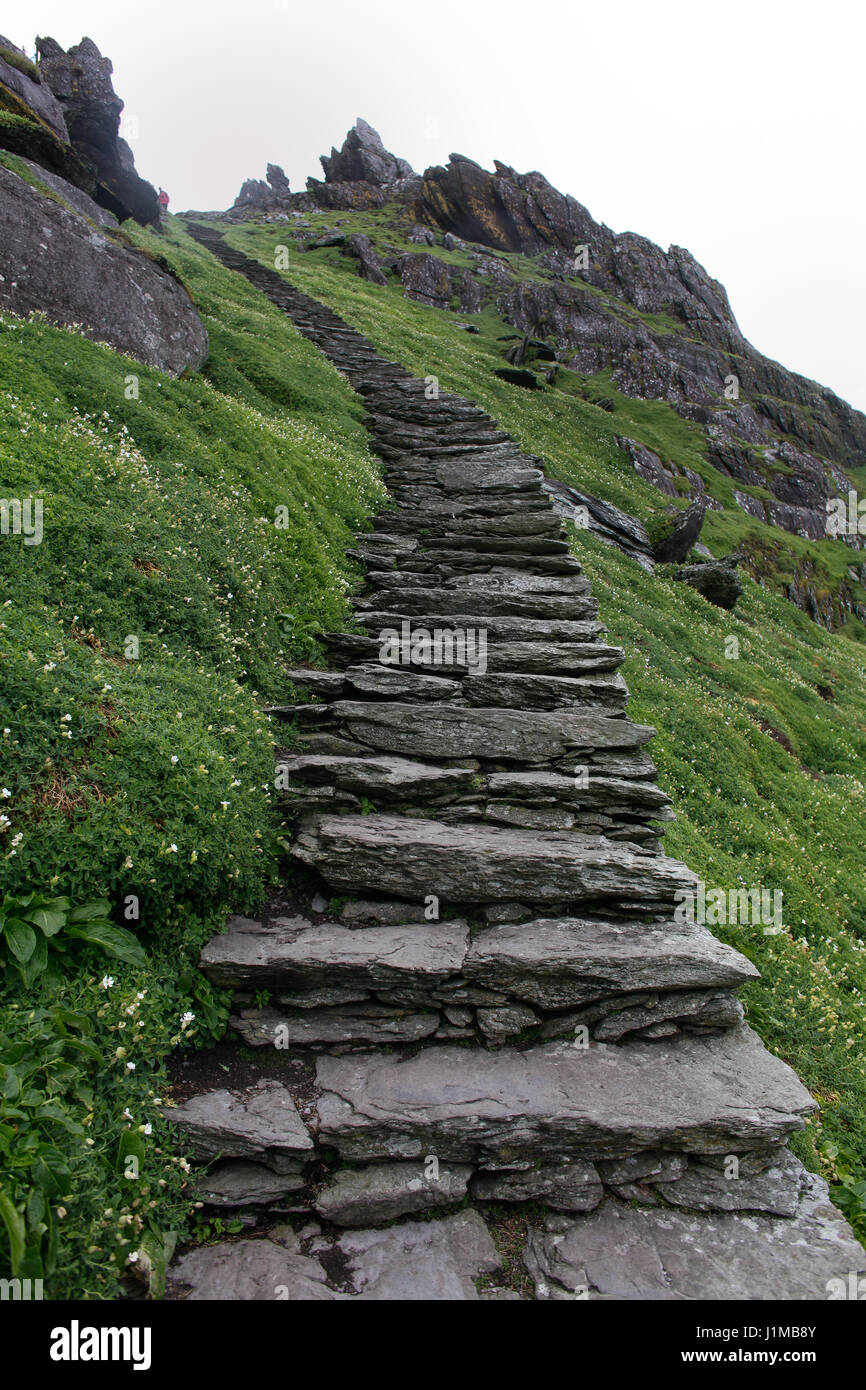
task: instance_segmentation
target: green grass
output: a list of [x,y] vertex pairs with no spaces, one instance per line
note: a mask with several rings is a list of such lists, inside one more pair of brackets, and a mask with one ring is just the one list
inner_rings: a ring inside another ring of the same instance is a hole
[[[648,574],[613,548],[581,532],[573,543],[597,594],[612,640],[626,647],[631,717],[659,729],[652,746],[661,784],[673,796],[679,820],[667,831],[668,852],[687,861],[709,886],[783,889],[785,932],[765,937],[761,928],[739,927],[718,932],[757,963],[763,978],[743,992],[749,1018],[769,1047],[792,1065],[824,1107],[794,1144],[809,1165],[841,1181],[850,1168],[849,1186],[836,1194],[865,1233],[866,1204],[849,1187],[866,1174],[866,1057],[862,1043],[866,1013],[866,883],[861,862],[866,780],[866,659],[858,642],[825,631],[777,593],[750,580],[734,614],[714,608],[686,585]],[[327,303],[368,336],[386,356],[479,402],[529,451],[541,457],[549,474],[601,496],[649,522],[660,509],[657,493],[637,477],[611,440],[614,433],[630,434],[667,458],[700,472],[723,496],[729,483],[707,465],[692,428],[663,403],[617,399],[617,414],[610,416],[568,391],[525,392],[491,376],[501,359],[495,338],[506,329],[489,310],[475,318],[482,332],[468,338],[447,314],[405,300],[397,287],[376,288],[356,276],[350,262],[330,263],[319,252],[293,257],[287,279]],[[852,553],[832,540],[814,545],[727,509],[708,516],[708,541],[723,550],[749,536],[776,548],[778,566],[804,557],[839,574]],[[271,237],[263,227],[232,228],[228,240],[272,264]],[[739,659],[725,659],[728,636],[739,641]],[[788,741],[791,751],[762,729],[763,723]]]
[[[345,626],[353,571],[344,551],[383,495],[378,463],[369,451],[358,401],[338,373],[243,278],[226,271],[174,226],[165,235],[131,232],[147,251],[165,254],[197,300],[211,336],[211,357],[205,373],[174,381],[74,332],[4,315],[0,322],[0,498],[42,498],[44,538],[32,546],[15,534],[0,537],[0,812],[0,891],[67,895],[75,902],[105,897],[116,922],[135,930],[149,954],[147,969],[116,963],[117,993],[106,999],[99,983],[105,964],[85,956],[66,973],[58,995],[71,1009],[111,1020],[93,1034],[101,1061],[88,1083],[71,1073],[54,1101],[96,1138],[104,1162],[77,1163],[59,1204],[66,1209],[50,1295],[106,1296],[127,1253],[114,1161],[124,1121],[114,1082],[115,1000],[147,989],[146,1027],[133,1053],[139,1071],[125,1082],[138,1120],[164,1133],[152,1099],[162,1088],[163,1064],[183,1011],[196,1013],[192,1041],[209,1041],[223,1018],[195,965],[200,946],[231,910],[252,910],[262,899],[276,865],[272,732],[260,704],[285,695],[287,662],[317,655],[317,632]],[[11,975],[0,988],[5,1020],[0,1066],[25,1042],[30,1012],[53,1008],[56,992],[37,982],[27,991]],[[176,1205],[181,1193],[173,1158],[147,1144],[152,1225],[177,1221],[177,1205],[162,1210],[162,1176]],[[82,1258],[107,1220],[114,1255]]]

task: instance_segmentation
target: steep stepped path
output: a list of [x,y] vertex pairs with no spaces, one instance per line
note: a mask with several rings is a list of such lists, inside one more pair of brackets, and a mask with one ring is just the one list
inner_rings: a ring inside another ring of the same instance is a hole
[[367,572],[354,609],[360,632],[329,635],[332,670],[292,669],[290,700],[272,711],[299,730],[290,751],[275,751],[295,858],[312,888],[272,903],[260,920],[237,918],[203,950],[202,969],[234,993],[233,1028],[262,1063],[238,1060],[224,1089],[198,1085],[193,1062],[171,1112],[206,1169],[197,1181],[203,1200],[267,1234],[193,1251],[174,1266],[173,1288],[191,1298],[519,1298],[529,1285],[506,1275],[490,1232],[516,1212],[528,1227],[524,1259],[538,1297],[827,1298],[826,1281],[864,1267],[866,1256],[825,1192],[784,1146],[815,1105],[795,1076],[744,1024],[735,989],[756,974],[749,961],[682,914],[696,876],[662,852],[660,835],[671,811],[645,747],[654,732],[627,719],[622,651],[606,644],[588,583],[567,542],[539,466],[468,399],[430,392],[325,308],[199,225],[192,235],[274,300],[364,396],[373,444],[383,461],[391,502],[352,550]]

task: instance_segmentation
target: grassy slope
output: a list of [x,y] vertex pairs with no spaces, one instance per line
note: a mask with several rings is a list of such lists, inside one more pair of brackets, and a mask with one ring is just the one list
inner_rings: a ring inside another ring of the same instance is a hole
[[[261,898],[274,865],[271,730],[256,697],[283,695],[285,658],[311,654],[317,629],[343,625],[352,573],[344,549],[381,494],[377,462],[369,452],[357,401],[341,377],[249,286],[176,231],[140,239],[168,256],[191,288],[212,337],[205,375],[174,381],[75,334],[34,322],[0,318],[0,497],[43,496],[44,540],[31,547],[14,535],[0,539],[0,811],[0,895],[34,890],[110,901],[116,920],[136,929],[150,953],[148,969],[136,969],[84,950],[60,986],[23,993],[11,966],[0,978],[0,1081],[9,1085],[0,1127],[0,1185],[19,1207],[46,1158],[62,1176],[43,1193],[63,1208],[57,1267],[45,1286],[52,1295],[110,1292],[119,1262],[135,1242],[142,1205],[156,1200],[151,1221],[164,1227],[181,1219],[180,1171],[161,1146],[166,1136],[155,1107],[163,1058],[180,1032],[201,1043],[220,1025],[220,1003],[192,970],[200,944],[231,909],[249,909]],[[141,1186],[125,1183],[116,1166],[121,1132],[151,1122]],[[40,1062],[28,1085],[51,1099],[58,1113],[26,1120],[9,1066],[27,1067]],[[125,916],[129,896],[139,899],[139,921]],[[139,659],[129,659],[128,637],[139,638]],[[197,1019],[181,1031],[179,1018],[189,1010]],[[96,1053],[76,1047],[86,1033]],[[107,964],[116,984],[100,985]]]
[[[718,927],[717,932],[758,964],[763,978],[744,992],[750,1019],[773,1050],[791,1063],[824,1107],[796,1145],[812,1167],[842,1174],[847,1162],[834,1158],[836,1148],[849,1153],[862,1179],[866,1167],[866,1058],[863,1047],[866,979],[866,885],[861,867],[866,763],[866,692],[863,648],[847,636],[829,634],[785,600],[751,582],[733,615],[714,608],[686,586],[650,576],[615,550],[581,533],[574,538],[611,634],[630,653],[624,672],[631,691],[630,715],[659,728],[653,748],[662,784],[674,798],[679,820],[668,831],[667,851],[686,860],[711,887],[763,886],[784,891],[785,933],[766,937],[761,927]],[[647,519],[659,505],[657,493],[635,475],[610,438],[625,432],[655,448],[679,449],[684,460],[694,447],[689,426],[661,403],[628,402],[628,426],[566,391],[526,392],[491,376],[503,358],[495,339],[507,328],[491,314],[478,316],[482,333],[469,337],[447,314],[406,300],[396,285],[375,288],[355,275],[353,263],[325,251],[292,256],[287,278],[328,304],[367,335],[381,351],[420,376],[436,375],[444,389],[461,391],[480,403],[557,477],[612,501]],[[273,264],[273,228],[233,228],[228,240]],[[726,659],[726,637],[739,639],[739,659]],[[762,728],[763,724],[788,741],[790,750]]]

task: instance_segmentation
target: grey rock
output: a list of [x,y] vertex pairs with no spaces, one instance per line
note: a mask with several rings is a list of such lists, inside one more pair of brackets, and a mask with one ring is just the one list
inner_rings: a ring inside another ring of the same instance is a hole
[[654,542],[652,548],[654,559],[658,562],[679,564],[686,558],[698,539],[702,526],[706,508],[706,501],[701,495],[684,511],[678,513],[672,519],[664,535]]
[[421,901],[431,893],[454,903],[505,901],[553,902],[623,898],[650,906],[674,908],[675,894],[692,888],[696,877],[682,865],[661,855],[643,854],[599,836],[580,835],[573,832],[543,832],[474,825],[450,826],[437,821],[379,815],[357,816],[318,816],[303,820],[292,847],[292,855],[316,869],[337,892],[361,888],[414,895]]
[[686,1172],[687,1158],[680,1154],[648,1151],[619,1159],[600,1162],[597,1167],[604,1184],[617,1184],[621,1185],[637,1183],[675,1182]]
[[423,1162],[385,1163],[358,1169],[342,1169],[325,1186],[316,1200],[315,1207],[320,1216],[336,1225],[346,1227],[376,1226],[405,1215],[435,1207],[457,1205],[465,1198],[472,1169],[467,1165],[440,1165],[436,1177],[426,1177],[426,1166]]
[[474,1200],[514,1202],[539,1201],[558,1211],[592,1211],[602,1200],[604,1193],[597,1168],[591,1163],[577,1160],[551,1164],[542,1164],[524,1170],[480,1172],[473,1177],[471,1184],[471,1194]]
[[168,1293],[193,1301],[330,1301],[346,1297],[327,1286],[325,1270],[318,1261],[304,1256],[299,1249],[291,1249],[266,1239],[220,1243],[191,1250],[175,1262],[168,1275]]
[[215,1166],[195,1181],[195,1197],[209,1205],[228,1208],[247,1206],[271,1206],[283,1204],[290,1194],[303,1188],[306,1180],[300,1173],[277,1174],[259,1164],[240,1161],[229,1161]]
[[219,1089],[202,1092],[165,1112],[170,1121],[181,1129],[197,1158],[205,1160],[225,1157],[254,1158],[265,1162],[277,1172],[296,1171],[297,1160],[312,1157],[313,1143],[288,1089],[276,1081],[262,1080],[243,1092]]
[[536,1285],[537,1298],[572,1298],[576,1290],[588,1290],[590,1299],[645,1300],[825,1300],[833,1297],[834,1279],[846,1288],[850,1271],[866,1271],[866,1254],[839,1212],[830,1203],[822,1180],[810,1175],[794,1219],[735,1214],[691,1215],[674,1211],[624,1207],[609,1199],[591,1214],[577,1218],[563,1233],[531,1232],[524,1259]]
[[446,1046],[427,1047],[408,1059],[374,1054],[320,1058],[317,1063],[319,1139],[348,1159],[408,1158],[433,1153],[450,1162],[535,1158],[614,1158],[653,1148],[698,1152],[732,1152],[784,1141],[816,1104],[785,1064],[767,1052],[753,1032],[744,1026],[710,1038],[682,1037],[664,1043],[592,1044],[586,1050],[559,1043],[519,1050],[470,1051]]
[[716,940],[704,927],[685,930],[674,923],[643,928],[571,918],[545,919],[493,926],[474,933],[462,970],[463,977],[478,985],[497,990],[547,1009],[561,1009],[617,994],[641,991],[735,988],[759,974],[751,963],[734,949]]
[[381,185],[386,185],[411,175],[413,171],[407,161],[397,157],[386,150],[378,133],[366,121],[359,117],[354,126],[348,133],[340,151],[333,148],[330,156],[321,156],[320,161],[324,170],[326,183],[365,182]]
[[309,1009],[296,1012],[278,1008],[244,1009],[230,1017],[229,1023],[249,1045],[287,1048],[331,1044],[371,1044],[410,1043],[431,1037],[437,1030],[440,1020],[439,1013],[411,1013],[362,1003],[321,1009]]
[[186,368],[197,370],[208,356],[208,336],[186,290],[145,255],[111,239],[73,210],[43,196],[17,175],[0,166],[0,307],[23,317],[35,310],[45,312],[50,321],[63,325],[82,324],[89,336],[175,376]]
[[303,918],[275,918],[265,922],[235,917],[230,920],[226,933],[213,937],[202,952],[201,967],[216,984],[227,985],[250,984],[301,988],[332,987],[388,988],[410,980],[435,985],[460,971],[468,947],[469,931],[465,921],[423,922],[407,925],[386,925],[357,930],[331,922],[313,926]]
[[499,758],[532,763],[565,756],[577,749],[633,749],[649,741],[655,730],[596,712],[533,712],[517,709],[435,706],[425,711],[422,721],[413,705],[382,701],[375,704],[341,700],[332,705],[333,715],[353,736],[375,747],[405,754],[450,758],[470,757]]
[[[61,142],[69,144],[69,134],[60,104],[46,83],[35,81],[31,76],[0,56],[0,83],[15,94],[35,115],[39,120],[49,127]],[[16,47],[3,40],[0,49]],[[15,49],[24,57],[23,50]]]
[[479,1008],[476,1015],[480,1029],[491,1041],[496,1042],[511,1037],[536,1024],[539,1020],[533,1010],[524,1006],[508,1005],[489,1008]]
[[723,1170],[690,1160],[685,1173],[674,1181],[661,1181],[657,1189],[670,1203],[702,1211],[759,1211],[786,1217],[795,1217],[800,1197],[808,1176],[800,1161],[787,1150],[782,1150],[774,1164],[757,1174],[740,1174],[736,1179],[726,1177]]
[[361,1299],[383,1301],[475,1301],[479,1298],[473,1281],[480,1276],[498,1271],[503,1264],[485,1224],[477,1212],[467,1210],[437,1221],[400,1223],[385,1230],[350,1232],[342,1234],[335,1246],[348,1265],[348,1280]]
[[736,567],[739,557],[734,555],[689,566],[682,567],[673,572],[673,579],[687,583],[697,590],[710,602],[726,610],[732,610],[743,591],[743,586],[736,573]]

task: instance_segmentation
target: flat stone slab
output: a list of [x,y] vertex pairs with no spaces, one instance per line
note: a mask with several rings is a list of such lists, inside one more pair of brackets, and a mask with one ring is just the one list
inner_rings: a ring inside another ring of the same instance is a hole
[[613,995],[644,991],[734,988],[759,975],[755,967],[740,953],[715,939],[706,928],[685,929],[672,922],[669,927],[635,927],[571,918],[554,918],[490,927],[475,933],[461,973],[474,983],[550,1009],[563,1009]]
[[212,1167],[207,1173],[196,1178],[195,1193],[197,1199],[217,1207],[266,1206],[283,1203],[294,1192],[304,1187],[305,1179],[300,1173],[277,1174],[260,1164],[230,1160]]
[[201,967],[212,981],[223,986],[257,985],[309,990],[319,986],[370,989],[390,987],[413,980],[434,986],[460,971],[469,943],[469,930],[465,921],[429,922],[353,929],[333,923],[314,926],[302,918],[274,918],[266,922],[233,916],[225,933],[213,937],[201,952]]
[[528,673],[506,673],[467,677],[463,684],[463,694],[471,705],[526,709],[553,710],[571,708],[601,708],[624,709],[628,696],[628,688],[619,672],[599,672],[593,675],[582,677],[541,676]]
[[249,1045],[278,1047],[282,1048],[351,1043],[384,1045],[416,1042],[433,1035],[441,1022],[438,1012],[412,1012],[361,1003],[320,1009],[283,1010],[278,1007],[243,1009],[230,1017],[230,1024]]
[[[502,1262],[482,1217],[476,1211],[465,1211],[435,1221],[405,1222],[380,1230],[346,1231],[335,1240],[320,1237],[307,1241],[308,1255],[298,1235],[284,1228],[272,1237],[229,1242],[193,1249],[179,1258],[168,1272],[169,1295],[192,1301],[338,1301],[354,1298],[371,1301],[478,1301],[475,1279],[500,1270]],[[338,1270],[334,1277],[325,1270]]]
[[[470,788],[474,774],[471,770],[447,768],[394,756],[351,757],[338,755],[312,754],[280,759],[288,773],[290,790],[299,782],[298,790],[305,790],[308,786],[329,785],[354,793],[370,797],[401,798],[416,796],[422,798],[455,795]],[[416,711],[416,718],[424,717]]]
[[328,1286],[325,1270],[317,1260],[304,1256],[297,1247],[292,1249],[267,1239],[252,1239],[207,1246],[192,1250],[178,1259],[169,1271],[166,1287],[174,1297],[196,1301],[334,1301],[346,1296]]
[[358,1169],[342,1169],[323,1189],[314,1204],[319,1215],[334,1224],[345,1227],[376,1226],[399,1217],[430,1208],[460,1204],[465,1196],[472,1170],[470,1165],[435,1165],[435,1176],[427,1176],[428,1166],[424,1161],[378,1164]]
[[658,1182],[657,1189],[670,1203],[701,1211],[758,1211],[786,1217],[795,1217],[808,1175],[801,1162],[788,1149],[781,1149],[775,1162],[755,1174],[741,1173],[735,1178],[726,1176],[725,1170],[690,1161],[683,1175],[671,1182]]
[[479,1296],[473,1281],[481,1275],[493,1273],[501,1268],[502,1260],[480,1215],[471,1209],[436,1221],[407,1222],[382,1230],[346,1232],[335,1245],[348,1265],[348,1280],[359,1298],[380,1301],[476,1301]]
[[579,1217],[565,1230],[531,1232],[524,1258],[541,1299],[568,1299],[582,1292],[591,1299],[644,1300],[825,1300],[845,1296],[850,1274],[866,1272],[866,1253],[845,1221],[829,1201],[825,1182],[809,1174],[795,1218],[731,1214],[692,1215],[679,1211],[633,1208],[608,1199],[595,1212]]
[[277,1081],[264,1079],[245,1091],[219,1089],[202,1092],[165,1112],[167,1117],[184,1132],[197,1158],[206,1160],[221,1157],[257,1158],[280,1171],[293,1171],[299,1158],[312,1158],[313,1143],[288,1089]]
[[339,700],[330,707],[336,721],[345,724],[353,736],[375,747],[404,754],[449,758],[469,757],[534,762],[563,757],[577,749],[635,749],[648,742],[656,731],[647,726],[635,725],[626,719],[593,712],[552,712],[493,707],[426,706],[421,718],[416,705],[393,702],[371,703]]
[[411,1057],[369,1054],[319,1058],[317,1065],[319,1140],[352,1160],[438,1155],[441,1160],[504,1164],[510,1158],[559,1158],[610,1159],[649,1149],[727,1153],[783,1142],[817,1106],[788,1065],[769,1053],[752,1031],[743,1025],[719,1035],[617,1045],[593,1043],[586,1050],[567,1043],[491,1051],[443,1046],[423,1049]]
[[662,855],[638,852],[601,836],[581,835],[571,831],[547,832],[472,824],[449,825],[430,819],[373,815],[313,816],[301,821],[291,851],[295,857],[317,869],[338,892],[365,889],[423,900],[430,893],[452,902],[569,902],[577,900],[621,899],[672,912],[678,891],[692,891],[697,877],[681,863]]

